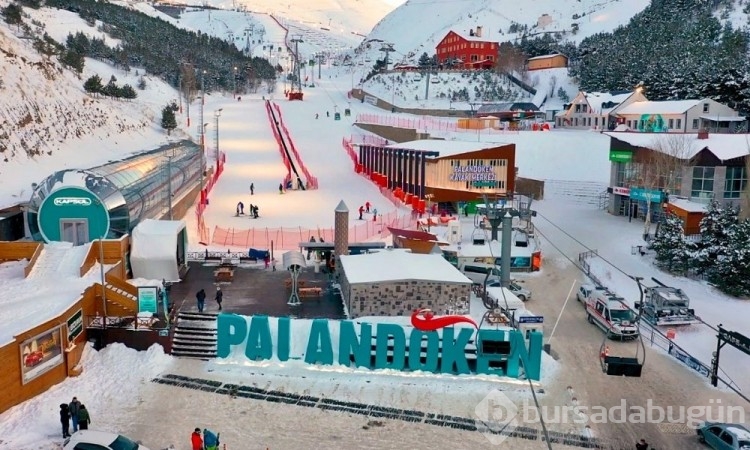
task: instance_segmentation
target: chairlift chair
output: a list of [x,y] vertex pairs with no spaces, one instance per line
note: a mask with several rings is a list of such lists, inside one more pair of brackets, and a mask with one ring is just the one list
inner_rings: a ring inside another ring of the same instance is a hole
[[639,311],[635,321],[638,332],[638,341],[640,345],[636,347],[635,357],[629,357],[613,356],[609,355],[609,348],[607,344],[609,337],[609,333],[604,333],[603,341],[600,347],[599,358],[602,370],[607,375],[631,377],[641,377],[642,370],[645,363],[645,346],[640,328],[641,318]]

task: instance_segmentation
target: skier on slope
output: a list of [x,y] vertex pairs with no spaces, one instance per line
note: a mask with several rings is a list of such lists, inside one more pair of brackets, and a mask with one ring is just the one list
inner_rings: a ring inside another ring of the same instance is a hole
[[359,214],[359,216],[358,220],[363,220],[364,207],[362,206],[360,206],[358,210]]

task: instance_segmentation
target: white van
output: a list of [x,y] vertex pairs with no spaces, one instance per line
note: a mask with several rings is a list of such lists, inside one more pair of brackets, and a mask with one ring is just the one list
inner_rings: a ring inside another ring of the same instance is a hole
[[464,274],[475,283],[480,284],[484,283],[488,273],[490,274],[489,281],[501,281],[501,274],[499,269],[489,264],[475,263],[466,263],[461,269]]

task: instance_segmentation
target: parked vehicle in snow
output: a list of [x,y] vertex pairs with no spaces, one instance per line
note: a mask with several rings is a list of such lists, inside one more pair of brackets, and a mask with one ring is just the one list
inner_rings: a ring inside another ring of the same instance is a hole
[[110,450],[149,450],[149,449],[130,439],[124,436],[107,432],[91,430],[80,430],[64,441],[63,450],[93,449]]
[[745,426],[738,424],[733,424],[708,422],[696,429],[699,441],[706,444],[709,447],[715,450],[745,450],[750,449],[750,432]]
[[580,287],[576,294],[577,300],[581,302],[585,303],[592,294],[596,291],[606,292],[608,290],[605,288],[600,286],[596,286],[587,284],[585,284],[580,286]]
[[[512,280],[508,287],[508,288],[512,293],[522,301],[530,300],[532,295],[531,291],[514,282]],[[490,280],[487,284],[487,287],[499,287],[502,285],[500,279],[491,274]],[[473,278],[467,274],[471,272],[465,272],[468,278],[472,279],[473,282],[475,278]],[[478,283],[483,285],[484,278]]]
[[635,303],[636,309],[640,308],[642,317],[649,322],[657,326],[666,325],[670,326],[696,324],[700,322],[693,309],[689,308],[690,301],[687,295],[680,289],[667,286],[656,279],[651,279],[659,285],[652,287],[646,287],[644,291],[644,300],[642,305],[639,301]]
[[640,335],[636,323],[637,319],[633,311],[629,309],[623,298],[615,296],[609,292],[601,291],[595,291],[587,298],[586,305],[587,318],[589,322],[596,325],[604,331],[610,339],[635,339]]

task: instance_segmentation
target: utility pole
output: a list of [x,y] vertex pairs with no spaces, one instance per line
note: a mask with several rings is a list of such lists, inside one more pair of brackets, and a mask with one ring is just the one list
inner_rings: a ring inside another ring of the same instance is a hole
[[[167,155],[167,180],[168,210],[168,214],[169,220],[173,220],[173,205],[172,200],[173,196],[172,189],[172,181],[171,174],[172,176],[171,170],[173,154],[169,154],[171,155]],[[171,151],[174,152],[174,147]]]
[[238,69],[239,68],[235,67],[233,69],[233,98],[235,98],[237,93],[237,83],[238,73]]
[[316,54],[316,56],[318,60],[318,78],[320,81],[321,77],[321,68],[323,60],[324,55],[321,51],[320,53]]
[[222,108],[215,111],[214,115],[215,119],[215,157],[218,168],[218,165],[220,152],[219,151],[219,119],[224,108]]
[[300,65],[298,45],[304,42],[301,35],[297,35],[290,41],[295,44],[294,65],[294,70],[296,78],[296,81],[298,92],[301,92],[301,69]]
[[393,44],[389,43],[383,43],[380,49],[380,51],[385,53],[384,63],[384,70],[388,71],[389,59],[389,54],[395,51],[393,47]]
[[429,97],[429,91],[430,81],[431,71],[431,67],[428,67],[426,71],[426,79],[425,98],[425,102]]
[[246,45],[245,49],[246,55],[252,57],[251,45],[250,36],[253,34],[254,30],[254,24],[251,23],[248,27],[244,29],[246,36]]

